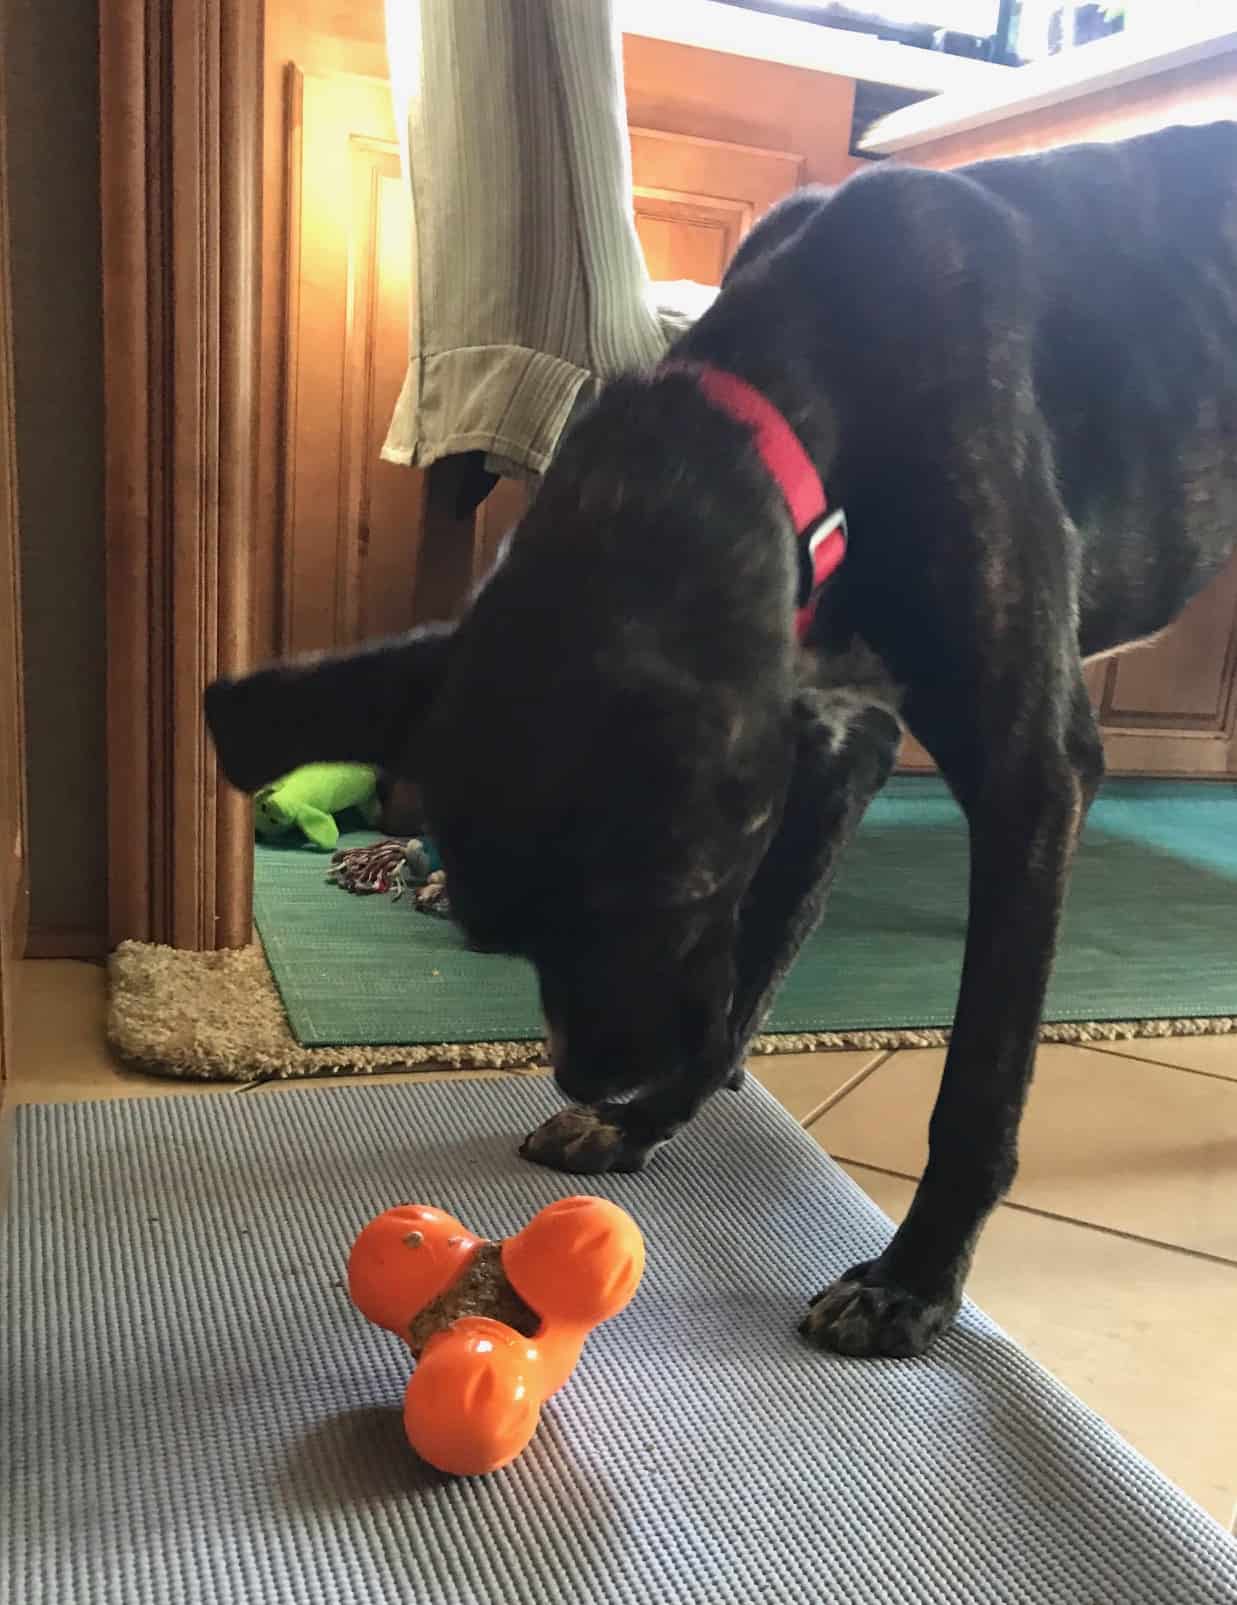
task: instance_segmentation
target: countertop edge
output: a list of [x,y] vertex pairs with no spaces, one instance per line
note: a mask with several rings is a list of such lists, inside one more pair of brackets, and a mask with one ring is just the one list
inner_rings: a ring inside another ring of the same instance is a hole
[[678,0],[671,6],[663,0],[616,0],[616,20],[621,32],[829,74],[937,95],[987,84],[1013,75],[1011,68],[877,39],[872,36],[717,3],[713,0]]
[[1044,62],[1013,70],[1004,83],[983,85],[972,91],[945,92],[930,100],[899,110],[873,124],[860,142],[861,149],[874,155],[894,155],[906,149],[1148,78],[1195,62],[1237,50],[1237,28],[1227,28],[1219,32],[1213,28],[1165,50],[1136,44],[1117,35]]

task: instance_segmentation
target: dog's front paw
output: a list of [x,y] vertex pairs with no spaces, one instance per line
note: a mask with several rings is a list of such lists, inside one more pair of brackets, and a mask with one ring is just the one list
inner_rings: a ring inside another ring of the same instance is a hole
[[961,1299],[957,1294],[931,1300],[900,1287],[885,1274],[878,1260],[854,1266],[815,1298],[799,1330],[816,1346],[848,1356],[914,1357],[923,1354],[935,1338],[952,1323]]
[[557,1113],[526,1138],[520,1149],[522,1157],[553,1169],[570,1173],[597,1174],[613,1171],[628,1172],[641,1169],[649,1150],[632,1144],[621,1127],[596,1110],[584,1107],[571,1107]]

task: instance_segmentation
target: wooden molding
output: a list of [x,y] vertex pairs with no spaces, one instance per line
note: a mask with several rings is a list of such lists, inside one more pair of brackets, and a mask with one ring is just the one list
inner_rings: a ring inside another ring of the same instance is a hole
[[755,218],[804,182],[804,157],[796,152],[716,140],[659,129],[630,125],[628,131],[634,171],[657,175],[655,182],[665,189],[702,199],[743,198]]
[[[627,34],[622,41],[628,121],[633,130],[686,140],[724,143],[736,148],[736,161],[771,153],[803,159],[799,182],[834,184],[865,163],[849,154],[855,90],[854,79]],[[694,184],[667,182],[668,187],[694,189]]]
[[413,556],[425,488],[423,473],[380,461],[379,450],[407,363],[407,309],[411,270],[411,231],[408,195],[402,179],[388,83],[356,74],[306,73],[293,62],[284,74],[288,106],[285,234],[280,267],[286,310],[281,340],[267,344],[285,379],[279,398],[283,428],[275,449],[278,560],[273,573],[279,606],[272,643],[279,652],[319,649],[405,628],[411,623]]
[[201,692],[211,677],[246,666],[249,657],[257,383],[262,133],[262,7],[243,0],[147,0],[145,6],[102,0],[100,19],[106,469],[109,939],[135,938],[194,948],[239,945],[250,939],[251,836],[247,805],[218,780],[201,713]]
[[[28,904],[25,819],[24,729],[18,536],[19,532],[12,324],[9,273],[9,228],[5,130],[4,81],[0,73],[0,1106],[3,1110],[11,1041],[13,962],[23,951]],[[0,14],[0,61],[3,57],[4,18]]]
[[636,229],[653,279],[687,279],[712,286],[720,283],[726,265],[755,220],[803,182],[804,159],[798,154],[641,127],[629,127]]
[[28,896],[23,671],[17,452],[12,319],[9,273],[9,229],[3,88],[0,84],[0,655],[0,834],[0,936],[11,956],[20,956],[23,949],[29,901]]
[[101,928],[90,926],[44,926],[34,922],[30,927],[25,942],[24,957],[28,959],[65,959],[98,960],[106,953],[106,932]]

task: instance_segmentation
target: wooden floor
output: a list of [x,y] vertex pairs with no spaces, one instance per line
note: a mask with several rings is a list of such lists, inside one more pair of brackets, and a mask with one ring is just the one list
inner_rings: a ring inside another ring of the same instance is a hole
[[[985,1232],[970,1287],[975,1299],[1034,1355],[1226,1526],[1233,1520],[1237,1486],[1237,1036],[1042,1049],[1024,1132],[1022,1167],[1014,1189]],[[927,1117],[942,1057],[935,1050],[883,1054],[841,1053],[757,1059],[752,1068],[764,1083],[893,1218],[901,1217],[923,1159]],[[19,967],[12,1103],[131,1096],[331,1096],[332,1083],[293,1083],[248,1089],[163,1082],[118,1070],[103,1041],[104,979],[96,966],[30,960]]]

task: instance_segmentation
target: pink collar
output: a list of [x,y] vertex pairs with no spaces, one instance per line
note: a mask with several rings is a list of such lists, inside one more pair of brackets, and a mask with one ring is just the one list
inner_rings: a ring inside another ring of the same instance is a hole
[[839,508],[830,515],[824,485],[798,435],[779,409],[761,392],[735,374],[706,362],[672,359],[661,365],[660,372],[681,372],[694,378],[703,395],[711,404],[748,429],[767,470],[781,492],[800,540],[801,572],[795,631],[802,642],[812,622],[823,585],[839,566],[846,554],[847,530],[844,511]]

